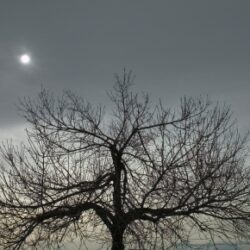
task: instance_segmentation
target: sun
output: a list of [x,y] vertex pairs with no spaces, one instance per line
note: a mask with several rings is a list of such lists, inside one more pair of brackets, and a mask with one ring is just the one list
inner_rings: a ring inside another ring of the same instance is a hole
[[27,54],[22,54],[19,59],[22,64],[29,64],[31,61],[31,59],[29,55]]

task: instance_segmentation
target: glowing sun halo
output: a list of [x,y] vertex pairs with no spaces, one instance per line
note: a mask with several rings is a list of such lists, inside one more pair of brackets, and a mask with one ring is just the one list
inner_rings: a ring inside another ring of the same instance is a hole
[[31,60],[30,56],[28,54],[24,54],[20,56],[20,62],[23,64],[29,64]]

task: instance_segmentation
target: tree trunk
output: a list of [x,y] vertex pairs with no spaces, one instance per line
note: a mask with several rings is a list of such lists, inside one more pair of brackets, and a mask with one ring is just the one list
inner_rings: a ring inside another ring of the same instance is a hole
[[123,242],[123,232],[119,230],[119,231],[114,232],[112,235],[112,246],[111,250],[124,250],[125,248]]

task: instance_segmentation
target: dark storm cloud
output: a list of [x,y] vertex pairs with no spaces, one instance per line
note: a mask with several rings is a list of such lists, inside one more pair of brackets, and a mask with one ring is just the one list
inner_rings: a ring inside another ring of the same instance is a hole
[[[8,125],[17,123],[16,109],[14,105],[20,96],[32,96],[40,89],[41,85],[58,92],[66,88],[70,88],[78,93],[100,102],[105,101],[105,91],[113,86],[113,74],[121,71],[124,66],[129,69],[133,69],[136,75],[136,89],[152,92],[152,96],[165,98],[172,104],[183,95],[194,96],[201,94],[208,94],[215,100],[219,99],[232,104],[232,108],[245,128],[250,122],[249,116],[250,68],[250,17],[249,13],[250,1],[232,1],[228,0],[220,1],[144,1],[81,1],[55,0],[33,1],[21,0],[23,1],[0,1],[0,29],[1,33],[0,44],[0,126],[4,127]],[[17,56],[26,52],[30,53],[32,57],[32,64],[28,66],[19,65]]]

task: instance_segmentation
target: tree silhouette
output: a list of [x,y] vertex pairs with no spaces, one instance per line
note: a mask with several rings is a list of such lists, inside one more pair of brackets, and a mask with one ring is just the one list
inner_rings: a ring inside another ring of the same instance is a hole
[[179,110],[165,109],[161,102],[155,106],[151,104],[148,95],[144,94],[139,96],[131,91],[132,76],[125,72],[123,76],[116,76],[116,82],[112,91],[108,93],[112,106],[112,112],[106,114],[102,106],[95,107],[70,91],[66,91],[59,99],[46,90],[42,90],[35,101],[27,98],[21,102],[20,108],[29,124],[27,131],[28,143],[18,148],[7,142],[1,147],[2,157],[0,180],[0,219],[0,243],[4,249],[18,249],[29,246],[41,246],[52,247],[59,246],[67,239],[80,239],[83,244],[86,239],[95,238],[102,242],[111,242],[112,250],[123,250],[125,244],[137,249],[166,249],[180,243],[185,244],[193,234],[211,238],[218,237],[231,240],[235,237],[249,237],[250,195],[249,196],[250,172],[245,163],[247,155],[246,138],[240,136],[231,118],[231,110],[225,106],[213,105],[205,99],[182,98]]

